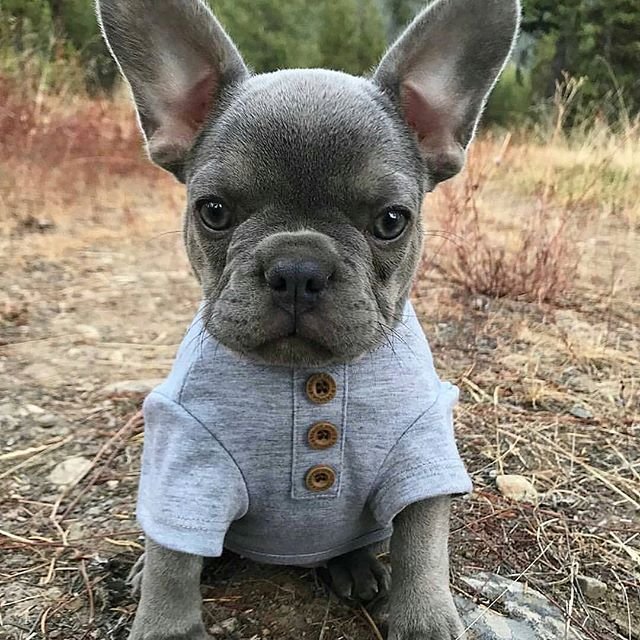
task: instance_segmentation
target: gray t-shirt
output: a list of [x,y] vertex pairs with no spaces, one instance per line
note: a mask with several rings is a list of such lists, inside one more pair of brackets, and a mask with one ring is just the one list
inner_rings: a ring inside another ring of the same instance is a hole
[[470,492],[471,483],[457,450],[453,432],[452,411],[458,397],[457,387],[440,381],[434,369],[431,351],[412,307],[408,303],[402,320],[387,343],[352,363],[309,369],[278,367],[254,362],[228,350],[205,331],[197,315],[182,343],[170,375],[144,402],[145,435],[137,514],[146,535],[167,548],[204,556],[220,556],[223,546],[254,560],[275,564],[313,565],[391,536],[393,517],[408,505],[429,497]]

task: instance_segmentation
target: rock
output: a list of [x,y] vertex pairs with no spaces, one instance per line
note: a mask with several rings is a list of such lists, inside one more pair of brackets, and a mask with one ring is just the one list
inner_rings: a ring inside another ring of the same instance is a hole
[[538,494],[533,484],[528,479],[523,476],[517,475],[498,475],[496,478],[496,484],[498,489],[502,495],[515,501],[532,502],[537,502]]
[[595,578],[582,575],[576,576],[576,581],[582,593],[586,599],[592,600],[601,600],[606,594],[608,588],[607,584]]
[[37,416],[33,419],[38,425],[44,428],[54,427],[58,422],[58,417],[51,413],[45,413]]
[[107,487],[111,490],[112,490],[116,489],[119,485],[119,481],[117,480],[108,480],[106,483]]
[[56,226],[54,222],[50,219],[45,217],[37,217],[31,214],[30,214],[21,221],[22,228],[27,231],[45,233],[54,230]]
[[590,410],[580,404],[576,404],[572,406],[569,412],[572,416],[582,420],[590,420],[594,418],[593,414]]
[[67,530],[67,540],[72,542],[81,539],[84,535],[84,525],[80,522],[76,521],[76,522],[71,523]]
[[75,483],[81,479],[88,471],[91,466],[91,461],[81,456],[69,458],[57,464],[49,474],[49,480],[54,484],[61,486]]
[[44,409],[36,405],[30,404],[25,404],[24,407],[30,415],[41,415],[46,413]]
[[98,342],[101,338],[101,334],[99,330],[95,327],[91,325],[80,324],[75,327],[76,332],[87,342],[91,343],[94,342]]
[[10,415],[0,414],[0,427],[11,429],[15,428],[20,422],[18,419]]
[[571,627],[565,636],[565,619],[561,610],[551,603],[542,594],[526,585],[489,573],[481,572],[469,577],[463,577],[462,581],[490,602],[494,603],[491,609],[460,596],[456,596],[456,602],[464,622],[469,628],[469,640],[559,640],[585,640],[584,636]]
[[126,380],[110,384],[103,388],[102,393],[109,396],[118,395],[145,395],[149,393],[164,380],[160,379],[142,379],[140,380]]
[[50,365],[41,363],[32,363],[23,369],[22,373],[36,382],[43,385],[54,384],[59,382],[59,374],[57,370]]
[[14,405],[9,403],[5,403],[0,406],[0,426],[2,427],[13,428],[18,425],[20,421],[17,417],[17,407]]
[[237,618],[233,617],[224,620],[221,622],[212,626],[208,631],[214,636],[224,636],[229,633],[233,633],[238,626],[238,622]]

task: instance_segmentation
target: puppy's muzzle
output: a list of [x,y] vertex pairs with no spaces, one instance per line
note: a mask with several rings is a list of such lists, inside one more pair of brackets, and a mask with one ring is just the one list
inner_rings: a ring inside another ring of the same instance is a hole
[[265,279],[271,290],[273,300],[276,305],[288,313],[295,316],[310,310],[316,306],[334,274],[334,266],[328,262],[322,262],[310,256],[286,256],[276,258],[272,265],[265,270]]
[[296,323],[301,315],[318,309],[320,302],[330,294],[339,267],[340,257],[330,238],[324,234],[315,231],[307,230],[295,232],[280,232],[263,239],[259,244],[256,251],[256,258],[259,270],[263,276],[263,285],[267,287],[271,295],[273,306],[291,316]]

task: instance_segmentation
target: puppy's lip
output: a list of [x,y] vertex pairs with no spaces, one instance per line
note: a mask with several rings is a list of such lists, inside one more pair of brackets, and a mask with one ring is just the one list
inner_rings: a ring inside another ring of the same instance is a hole
[[271,338],[256,346],[252,351],[257,354],[264,353],[273,350],[282,350],[294,352],[298,352],[302,349],[310,350],[316,353],[321,353],[328,357],[333,357],[334,353],[330,347],[324,343],[313,338],[303,335],[298,330],[293,333]]

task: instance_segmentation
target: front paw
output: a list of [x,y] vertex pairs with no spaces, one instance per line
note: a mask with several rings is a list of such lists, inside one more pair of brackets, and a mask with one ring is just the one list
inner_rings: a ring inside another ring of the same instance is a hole
[[146,628],[140,625],[134,625],[127,640],[214,640],[211,636],[207,634],[203,626],[199,625],[187,630],[179,630],[152,628]]
[[392,620],[388,640],[466,640],[465,629],[461,621],[454,604],[446,602],[432,604],[419,613],[407,611],[399,616],[392,616]]

